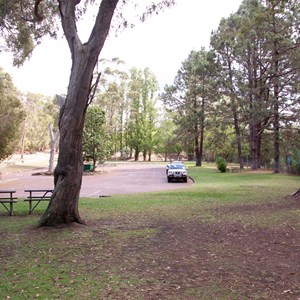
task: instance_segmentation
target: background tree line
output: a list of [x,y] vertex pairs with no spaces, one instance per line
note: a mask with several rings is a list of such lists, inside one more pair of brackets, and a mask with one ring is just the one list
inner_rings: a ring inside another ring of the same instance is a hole
[[[213,161],[220,155],[228,161],[239,163],[242,169],[247,162],[253,170],[262,166],[273,167],[275,173],[286,165],[287,159],[290,155],[296,164],[299,159],[299,74],[300,66],[299,27],[299,4],[294,0],[285,1],[273,0],[244,0],[238,11],[220,22],[219,27],[211,35],[210,49],[193,50],[182,64],[172,85],[165,87],[162,93],[158,95],[159,87],[155,76],[148,68],[141,70],[134,68],[126,71],[124,62],[117,58],[99,61],[102,67],[100,79],[93,101],[89,106],[85,129],[84,148],[85,158],[100,161],[119,156],[123,159],[151,160],[153,153],[166,160],[175,155],[185,154],[188,159],[195,159],[197,166],[201,166],[203,160]],[[17,118],[12,131],[16,136],[19,151],[35,152],[49,147],[49,124],[57,124],[59,108],[54,99],[40,95],[29,94],[21,96],[14,87],[10,78],[11,90],[1,93],[3,97],[9,95],[18,104],[18,108],[12,109],[16,104],[11,103],[10,119]],[[2,130],[1,138],[7,135],[6,141],[1,141],[2,158],[8,155],[17,144],[7,129]],[[3,112],[1,116],[2,129],[7,124]],[[97,137],[91,144],[91,129]],[[1,83],[9,75],[2,72]],[[96,121],[99,126],[99,130],[95,130]],[[2,108],[6,109],[2,101]]]
[[300,52],[299,39],[299,5],[298,1],[260,0],[244,0],[238,11],[220,22],[218,29],[212,33],[211,38],[210,50],[192,51],[187,59],[183,62],[172,86],[166,86],[162,98],[165,104],[169,109],[177,112],[174,119],[178,126],[178,136],[184,137],[189,140],[188,145],[193,144],[196,158],[196,165],[200,165],[203,159],[209,160],[221,156],[230,161],[238,162],[242,168],[247,157],[253,170],[265,166],[272,166],[277,174],[281,167],[285,166],[288,156],[299,157],[299,76],[300,72],[299,63]]
[[37,151],[42,151],[49,148],[50,143],[49,128],[49,124],[51,124],[55,127],[57,127],[58,112],[59,110],[53,98],[38,94],[28,93],[24,95],[20,93],[14,85],[10,75],[0,69],[0,154],[0,161],[13,154],[15,151],[19,151],[21,156],[25,153],[34,153]]
[[[158,105],[158,84],[154,74],[147,68],[143,70],[133,68],[128,71],[125,67],[125,63],[117,58],[110,60],[102,60],[103,69],[101,72],[100,81],[93,100],[89,106],[84,128],[83,149],[83,156],[86,161],[92,161],[94,166],[98,162],[102,162],[113,157],[124,159],[145,160],[151,160],[152,153],[161,154],[163,158],[167,158],[166,150],[170,155],[176,150],[170,147],[173,124],[169,125],[164,129],[159,128],[165,124],[164,117],[162,113],[163,107]],[[2,122],[1,131],[1,159],[4,159],[15,152],[19,152],[21,156],[25,153],[32,153],[49,149],[54,133],[57,132],[60,107],[57,97],[47,97],[43,95],[28,93],[23,95],[17,91],[9,75],[1,71],[0,77],[1,111],[0,117]],[[163,142],[168,143],[166,147]]]

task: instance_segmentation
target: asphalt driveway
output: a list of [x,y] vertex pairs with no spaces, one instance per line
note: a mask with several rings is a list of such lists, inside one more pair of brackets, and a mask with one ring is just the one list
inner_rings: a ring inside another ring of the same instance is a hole
[[[98,172],[93,175],[84,175],[82,185],[80,196],[97,198],[101,196],[110,196],[116,194],[126,194],[157,191],[167,190],[182,189],[193,184],[192,180],[188,179],[188,183],[176,182],[168,183],[167,181],[165,164],[151,163],[126,162],[126,163],[109,164],[98,168]],[[0,189],[16,189],[18,197],[26,197],[25,189],[49,189],[53,188],[53,176],[37,175],[31,175],[44,170],[34,170],[15,173],[3,174],[0,183]]]

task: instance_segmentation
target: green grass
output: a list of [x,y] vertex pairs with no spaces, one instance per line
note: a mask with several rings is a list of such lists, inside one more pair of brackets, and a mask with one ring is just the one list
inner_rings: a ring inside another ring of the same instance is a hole
[[[140,194],[122,195],[96,199],[84,198],[80,199],[80,214],[87,222],[87,226],[75,226],[62,229],[36,228],[39,219],[48,203],[41,203],[32,215],[28,215],[28,204],[22,202],[15,204],[15,216],[9,217],[2,209],[0,217],[0,236],[1,240],[0,255],[1,272],[0,277],[0,299],[149,299],[213,299],[249,299],[243,292],[243,283],[230,283],[220,280],[210,280],[200,274],[193,281],[183,272],[170,273],[174,264],[194,265],[193,260],[197,259],[197,249],[209,251],[230,251],[223,244],[217,245],[208,241],[197,246],[194,254],[190,256],[180,256],[181,243],[179,235],[172,234],[168,235],[168,231],[176,233],[187,228],[212,228],[212,232],[219,230],[217,226],[241,224],[244,228],[253,227],[268,230],[279,230],[288,226],[299,230],[300,210],[295,208],[275,209],[281,202],[283,198],[299,188],[299,177],[276,174],[258,174],[247,172],[230,174],[220,173],[209,165],[198,168],[189,165],[189,175],[195,179],[195,184],[181,190]],[[226,260],[222,261],[223,266],[230,268],[234,259],[230,262],[231,253],[240,253],[235,248],[226,254]],[[166,236],[174,248],[160,249],[167,240],[161,240],[161,236]],[[254,284],[252,296],[257,298],[259,294]],[[262,289],[261,293],[266,299],[272,295]],[[178,251],[178,262],[172,258]],[[268,209],[258,211],[264,204]],[[184,243],[192,242],[185,239]],[[174,292],[166,291],[173,288]]]

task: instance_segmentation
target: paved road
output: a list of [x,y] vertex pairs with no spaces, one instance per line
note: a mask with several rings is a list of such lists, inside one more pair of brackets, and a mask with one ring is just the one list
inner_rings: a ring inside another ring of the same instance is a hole
[[[107,196],[117,194],[125,194],[156,191],[180,189],[185,188],[193,183],[189,178],[188,183],[176,182],[168,183],[166,176],[166,169],[164,164],[150,163],[123,163],[119,164],[110,165],[97,169],[100,171],[100,175],[84,175],[82,185],[80,196],[85,197],[92,197],[97,198],[100,196]],[[0,180],[0,189],[16,189],[18,197],[24,197],[28,196],[24,192],[25,189],[44,189],[53,188],[53,176],[33,176],[32,173],[36,173],[38,170],[17,173],[5,174],[2,175],[2,180]]]

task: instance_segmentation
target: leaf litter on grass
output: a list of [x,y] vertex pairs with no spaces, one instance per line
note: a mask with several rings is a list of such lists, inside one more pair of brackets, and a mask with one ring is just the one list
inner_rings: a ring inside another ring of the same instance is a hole
[[168,216],[165,212],[166,208],[160,211],[130,212],[101,217],[88,221],[86,226],[74,226],[62,231],[58,229],[35,229],[24,226],[19,232],[1,233],[0,238],[6,238],[0,253],[2,268],[0,298],[23,299],[39,298],[46,299],[88,299],[237,299],[298,299],[300,295],[300,256],[299,220],[295,217],[300,208],[300,201],[289,198],[277,202],[245,204],[234,205],[230,203],[218,206],[215,202],[210,208],[208,202],[204,207],[196,206],[193,211],[181,211],[178,207]]

